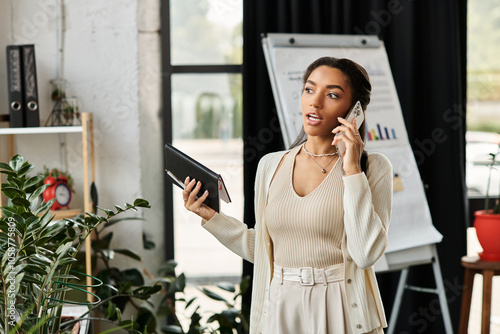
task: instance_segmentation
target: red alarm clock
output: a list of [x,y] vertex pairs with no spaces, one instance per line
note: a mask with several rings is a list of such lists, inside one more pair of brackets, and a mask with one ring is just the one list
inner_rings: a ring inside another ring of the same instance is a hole
[[[50,210],[58,210],[62,208],[67,208],[71,202],[72,196],[72,192],[69,185],[67,177],[66,177],[56,170],[52,170],[49,174],[47,178],[45,179],[44,184],[48,184],[49,186],[43,193],[43,198],[45,202],[55,198],[55,201],[52,206]],[[55,177],[51,174],[56,172],[59,176]]]

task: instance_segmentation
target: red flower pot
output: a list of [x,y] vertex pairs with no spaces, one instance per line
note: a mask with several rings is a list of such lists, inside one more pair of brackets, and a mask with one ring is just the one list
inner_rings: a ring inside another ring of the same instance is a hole
[[479,253],[480,258],[486,261],[500,261],[500,214],[485,213],[485,210],[475,211],[475,220],[474,224],[479,242],[483,248],[483,252]]

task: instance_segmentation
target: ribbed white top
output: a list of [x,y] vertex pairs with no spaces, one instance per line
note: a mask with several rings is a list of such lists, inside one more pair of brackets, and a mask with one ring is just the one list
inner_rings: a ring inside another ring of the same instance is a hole
[[276,174],[269,189],[268,204],[266,208],[265,217],[273,245],[275,263],[281,266],[289,268],[311,267],[321,269],[343,262],[341,245],[344,227],[343,222],[343,186],[341,165],[338,159],[329,173],[317,188],[305,196],[299,196],[294,189],[292,181],[295,157],[300,150],[294,149],[285,157],[282,165]]

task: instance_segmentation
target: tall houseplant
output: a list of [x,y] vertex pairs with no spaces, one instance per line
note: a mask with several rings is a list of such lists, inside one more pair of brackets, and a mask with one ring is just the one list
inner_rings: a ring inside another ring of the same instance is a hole
[[485,210],[475,211],[475,220],[474,224],[479,242],[483,248],[483,252],[479,253],[480,258],[487,261],[500,261],[500,191],[491,210],[489,206],[490,202],[490,195],[489,197],[491,182],[491,177],[493,170],[498,158],[500,157],[500,144],[499,142],[497,153],[490,153],[491,161],[489,169],[488,181],[485,202]]
[[[1,208],[4,217],[0,219],[0,333],[16,334],[21,333],[53,334],[58,333],[69,333],[61,322],[61,314],[66,292],[82,288],[69,281],[82,277],[71,271],[75,258],[88,236],[98,227],[118,215],[127,211],[150,207],[148,202],[137,198],[133,204],[126,204],[125,207],[116,206],[114,210],[101,209],[103,216],[88,212],[73,219],[53,221],[49,212],[54,200],[38,205],[38,198],[48,185],[41,185],[28,194],[27,190],[38,184],[43,176],[28,177],[34,166],[16,154],[8,164],[0,163],[0,173],[7,175],[7,182],[2,184],[2,192],[9,200],[9,204]],[[122,320],[120,315],[114,323],[132,333],[141,333],[134,322],[130,320]],[[150,295],[159,291],[162,287],[142,287],[142,290],[137,292],[138,298],[148,299]],[[88,307],[91,309],[102,304],[103,300]],[[108,314],[121,311],[108,309]],[[74,325],[74,320],[68,330]]]

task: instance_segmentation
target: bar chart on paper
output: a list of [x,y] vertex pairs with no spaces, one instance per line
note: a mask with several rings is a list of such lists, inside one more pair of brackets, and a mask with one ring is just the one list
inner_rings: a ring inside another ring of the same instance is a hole
[[367,138],[369,141],[388,140],[396,140],[398,139],[395,128],[382,125],[378,123],[373,127],[371,127],[367,126]]

